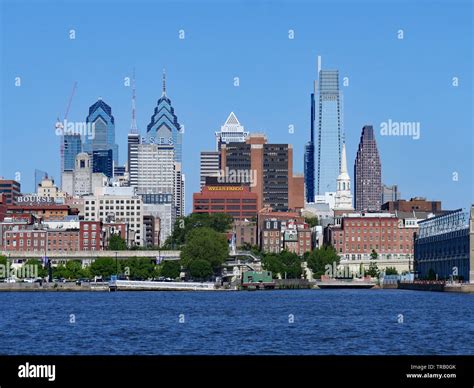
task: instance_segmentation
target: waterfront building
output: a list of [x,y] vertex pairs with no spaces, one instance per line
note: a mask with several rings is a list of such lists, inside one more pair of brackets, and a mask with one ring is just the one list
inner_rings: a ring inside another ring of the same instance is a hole
[[73,171],[64,171],[62,177],[62,191],[73,196],[78,196],[87,195],[95,192],[96,189],[107,185],[107,177],[102,173],[94,173],[91,164],[91,157],[86,152],[76,155],[76,164]]
[[459,280],[474,283],[474,251],[473,247],[474,239],[474,204],[470,209],[470,213],[460,209],[448,212],[419,222],[419,230],[415,238],[415,268],[419,278],[426,278],[433,276],[440,280],[442,279],[451,280]]
[[442,208],[441,201],[428,201],[423,197],[413,197],[408,201],[400,199],[395,201],[388,201],[382,205],[382,210],[384,210],[392,212],[396,211],[407,212],[417,211],[418,212],[430,212],[434,214],[439,214],[443,212]]
[[81,135],[77,134],[65,134],[62,139],[63,143],[63,150],[64,154],[63,159],[63,163],[61,174],[65,171],[73,171],[75,167],[75,161],[78,154],[82,152],[82,142]]
[[221,144],[221,170],[223,175],[218,178],[223,181],[228,181],[234,177],[240,181],[238,183],[250,184],[250,192],[258,194],[258,209],[269,207],[275,210],[284,211],[291,209],[300,209],[304,207],[304,176],[293,174],[293,147],[288,144],[268,144],[265,136],[261,134],[251,134],[245,143],[237,143]]
[[114,175],[114,171],[113,152],[111,148],[107,150],[94,150],[92,153],[92,157],[93,173],[102,173],[108,178],[112,178]]
[[384,211],[383,206],[386,202],[390,202],[397,201],[401,199],[401,195],[399,191],[398,192],[398,187],[399,186],[395,185],[390,186],[383,184],[382,187],[382,211],[383,209]]
[[111,107],[100,98],[89,109],[89,113],[86,119],[86,125],[90,134],[84,135],[83,151],[92,156],[93,151],[102,150],[112,150],[114,164],[118,166],[118,146],[115,142],[115,126],[114,117],[112,113]]
[[0,179],[0,194],[3,194],[4,203],[8,205],[16,204],[18,196],[21,196],[21,183],[14,180],[10,180]]
[[311,252],[312,248],[312,233],[310,227],[305,223],[298,223],[293,221],[286,224],[286,229],[283,230],[283,249],[284,249],[292,253],[296,253],[299,256],[303,256],[306,252]]
[[202,151],[200,154],[200,189],[206,184],[206,177],[219,177],[220,162],[219,164],[220,155],[218,151]]
[[216,213],[223,213],[231,215],[235,219],[245,220],[246,219],[251,220],[257,216],[258,206],[258,195],[250,191],[249,185],[240,184],[224,184],[219,183],[212,185],[206,185],[202,188],[201,192],[193,194],[193,213],[205,213],[209,214]]
[[303,221],[289,218],[266,217],[262,219],[260,231],[260,247],[263,252],[268,253],[280,253],[284,250],[294,253],[300,256],[307,252],[310,252],[312,248],[311,239],[311,230],[307,224]]
[[8,205],[6,213],[6,217],[17,218],[21,218],[33,216],[37,219],[44,221],[53,220],[62,220],[66,219],[70,216],[78,215],[79,211],[75,208],[65,204],[57,204],[48,199],[48,202],[39,202],[32,197],[32,201],[25,201],[20,204],[12,205]]
[[348,266],[350,271],[359,271],[361,265],[367,270],[371,261],[371,255],[374,250],[377,254],[376,263],[381,270],[387,267],[394,267],[400,272],[413,270],[413,245],[414,235],[417,230],[417,224],[400,218],[390,213],[351,213],[342,217],[340,225],[332,225],[326,229],[327,234],[326,241],[332,245],[340,257],[340,264]]
[[363,127],[358,150],[354,165],[354,206],[356,211],[380,211],[382,202],[381,164],[376,142],[374,131],[372,126],[367,125]]
[[129,233],[127,245],[132,246],[144,246],[143,229],[143,202],[140,196],[136,195],[134,187],[104,187],[96,190],[95,195],[85,196],[84,220],[93,221],[100,221],[104,223],[114,222],[127,224]]
[[150,247],[156,247],[160,246],[160,218],[150,215],[144,215],[144,232],[145,246]]
[[36,193],[38,197],[50,198],[56,201],[64,201],[65,197],[66,197],[66,193],[62,192],[54,183],[53,179],[46,176],[41,181],[38,185]]
[[337,179],[340,171],[341,153],[342,148],[343,132],[342,97],[339,88],[339,74],[338,70],[321,70],[319,64],[317,107],[318,116],[317,151],[316,180],[316,195],[324,195],[325,192],[335,192]]

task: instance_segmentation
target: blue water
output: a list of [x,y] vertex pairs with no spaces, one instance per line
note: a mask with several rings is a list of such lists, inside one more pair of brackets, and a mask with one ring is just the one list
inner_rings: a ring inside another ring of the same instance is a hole
[[474,354],[474,295],[464,294],[422,292],[399,290],[292,290],[288,291],[225,292],[124,292],[110,293],[96,292],[2,293],[0,315],[0,354],[53,354],[70,355],[103,354],[107,355],[152,354],[158,355],[175,354],[287,354],[291,355],[364,354]]

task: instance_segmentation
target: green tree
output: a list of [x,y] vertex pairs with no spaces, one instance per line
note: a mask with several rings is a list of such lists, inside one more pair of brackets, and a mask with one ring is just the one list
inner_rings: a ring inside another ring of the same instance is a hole
[[265,270],[273,272],[272,273],[273,278],[277,278],[278,274],[280,274],[284,272],[284,267],[282,262],[280,259],[279,255],[274,253],[268,253],[270,254],[265,254],[262,259],[262,265]]
[[186,238],[186,243],[181,252],[181,263],[185,268],[189,268],[190,263],[194,260],[207,260],[214,270],[221,266],[228,256],[228,247],[227,240],[225,235],[207,227],[200,227],[191,231]]
[[376,263],[374,260],[371,260],[369,266],[368,270],[364,273],[372,277],[378,277],[380,273],[380,272]]
[[181,266],[178,261],[174,261],[168,260],[161,265],[160,271],[160,275],[166,278],[168,278],[175,279],[179,277],[181,270]]
[[201,280],[207,280],[213,273],[213,271],[210,262],[206,260],[202,259],[196,259],[191,261],[189,265],[189,270],[190,274],[194,279]]
[[126,242],[123,238],[116,234],[113,234],[109,239],[109,243],[108,250],[117,251],[126,250],[127,248]]
[[305,217],[305,221],[309,226],[311,228],[318,225],[319,223],[319,221],[317,217]]
[[378,258],[378,253],[373,249],[370,255],[370,259],[373,260],[377,260]]
[[387,267],[385,270],[385,275],[398,275],[398,272],[395,267]]
[[122,269],[123,273],[128,276],[132,280],[145,280],[154,277],[155,273],[155,266],[156,268],[155,260],[148,258],[135,258],[131,259],[128,259],[123,262]]
[[36,266],[38,271],[38,277],[43,278],[48,276],[48,272],[46,268],[43,268],[43,266],[40,260],[36,259],[30,259],[25,262],[24,266],[28,265],[29,266]]
[[6,266],[7,264],[7,257],[2,255],[0,255],[0,265],[2,265]]
[[[117,268],[115,259],[111,258],[98,258],[91,264],[90,268],[90,272],[92,276],[101,276],[105,278],[109,278],[112,274],[113,275],[117,274]],[[121,265],[122,264],[118,263],[118,272],[120,273],[121,269]]]
[[[308,267],[312,270],[314,278],[320,278],[321,276],[326,274],[328,264],[333,269],[339,264],[340,258],[335,249],[330,245],[325,245],[317,249],[313,250],[307,257],[307,261]],[[336,273],[331,275],[335,277]]]

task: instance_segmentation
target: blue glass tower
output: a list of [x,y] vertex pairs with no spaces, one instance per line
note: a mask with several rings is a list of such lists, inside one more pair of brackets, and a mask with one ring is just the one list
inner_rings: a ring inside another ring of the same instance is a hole
[[305,188],[305,194],[306,202],[309,203],[314,202],[315,198],[315,179],[314,175],[315,171],[314,158],[315,149],[314,144],[314,133],[315,111],[315,106],[314,93],[311,93],[311,112],[310,135],[310,141],[305,145],[304,166]]
[[114,118],[111,111],[111,107],[99,98],[100,99],[89,108],[89,114],[86,119],[87,129],[87,134],[83,134],[84,141],[83,150],[92,156],[93,151],[104,150],[112,150],[114,163],[118,166],[118,147],[115,141],[115,127]]
[[81,136],[78,134],[73,134],[69,135],[64,135],[63,139],[64,145],[64,162],[63,171],[73,171],[75,167],[75,160],[77,155],[82,152],[82,145]]
[[113,177],[113,153],[111,149],[106,150],[97,150],[93,151],[93,158],[92,156],[93,164],[93,173],[102,173],[109,178]]
[[166,96],[166,82],[165,73],[163,73],[163,79],[162,94],[158,101],[150,122],[147,127],[147,142],[165,145],[174,145],[174,160],[181,163],[182,159],[182,129],[178,121],[177,117],[171,104],[171,100]]
[[319,82],[318,115],[319,119],[318,130],[317,170],[316,195],[324,195],[325,192],[336,192],[336,184],[340,169],[342,142],[342,119],[341,98],[339,88],[339,75],[337,70],[319,70]]

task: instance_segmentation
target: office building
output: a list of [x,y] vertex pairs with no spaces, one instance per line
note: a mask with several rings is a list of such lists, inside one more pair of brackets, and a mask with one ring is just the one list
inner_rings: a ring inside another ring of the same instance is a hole
[[63,153],[64,151],[63,162],[64,164],[61,173],[65,171],[70,171],[74,170],[75,166],[75,161],[78,154],[82,152],[82,142],[81,135],[77,134],[65,134],[62,139],[63,143]]
[[108,178],[112,178],[114,175],[114,171],[113,152],[111,148],[107,150],[93,150],[92,155],[93,173],[102,173]]
[[373,127],[368,125],[363,127],[359,145],[354,165],[354,206],[357,211],[380,211],[382,203],[381,163],[378,151]]
[[3,194],[3,200],[6,205],[16,204],[18,196],[21,196],[21,184],[14,180],[8,180],[0,179],[0,195]]
[[91,157],[86,152],[76,155],[76,164],[73,171],[65,171],[62,175],[62,191],[73,196],[80,196],[94,193],[97,188],[107,186],[107,177],[102,173],[93,173],[91,162]]
[[396,211],[407,212],[417,211],[418,212],[430,212],[434,214],[438,214],[443,213],[441,201],[428,201],[423,197],[414,197],[408,201],[404,200],[388,201],[382,205],[382,210],[384,210],[392,212]]
[[202,151],[200,154],[200,185],[201,189],[206,183],[206,178],[211,177],[219,177],[219,151]]

